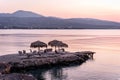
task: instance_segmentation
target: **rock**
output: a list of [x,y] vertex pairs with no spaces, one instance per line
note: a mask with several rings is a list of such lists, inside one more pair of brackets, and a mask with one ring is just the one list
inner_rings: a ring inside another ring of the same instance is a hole
[[36,78],[31,75],[23,74],[14,73],[10,74],[5,74],[0,76],[0,80],[38,80]]
[[0,63],[0,74],[3,74],[11,72],[10,71],[11,66],[9,64],[5,63]]
[[[30,58],[21,59],[21,60],[16,62],[14,61],[10,61],[9,63],[11,66],[11,72],[22,70],[27,69],[33,68],[47,66],[45,67],[49,66],[48,67],[50,66],[51,67],[55,65],[67,65],[76,64],[80,64],[91,58],[91,54],[92,55],[95,53],[90,51],[85,51],[83,52],[75,52],[71,53],[67,52],[63,54],[59,53],[60,54],[53,53],[52,55],[48,54],[41,55],[40,57],[36,57]],[[3,67],[2,71],[3,69],[7,69]]]

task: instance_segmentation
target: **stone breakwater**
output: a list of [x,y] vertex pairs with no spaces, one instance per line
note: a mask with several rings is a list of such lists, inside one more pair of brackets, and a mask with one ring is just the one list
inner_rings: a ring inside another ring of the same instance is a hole
[[12,73],[10,74],[6,74],[0,75],[0,80],[38,80],[32,76],[33,75],[21,74],[16,73]]
[[[72,53],[68,52],[62,53],[57,53],[57,54],[53,52],[54,53],[48,53],[42,54],[42,55],[38,57],[33,57],[35,56],[28,58],[27,57],[21,58],[18,54],[16,57],[18,58],[15,58],[15,55],[12,61],[12,58],[9,62],[9,60],[3,61],[4,63],[1,63],[0,68],[0,73],[3,74],[13,72],[17,70],[17,71],[22,70],[34,68],[38,67],[37,68],[52,67],[56,65],[57,66],[59,65],[64,66],[68,66],[74,64],[80,64],[84,62],[89,59],[93,58],[93,56],[94,52],[88,51],[85,51],[81,52],[76,52]],[[8,57],[4,56],[3,57],[5,58],[0,57],[1,60],[5,60],[3,59],[6,58],[7,60],[7,57],[10,58],[11,58],[11,55],[7,56]],[[23,80],[28,80],[26,79],[25,79]]]
[[43,68],[46,67],[51,67],[56,65],[60,65],[65,66],[63,65],[67,66],[68,64],[68,66],[72,64],[79,64],[84,62],[89,59],[93,57],[94,52],[86,51],[85,52],[81,52],[71,53],[66,53],[62,54],[62,53],[57,54],[53,53],[52,55],[48,54],[49,55],[42,55],[39,57],[25,58],[18,62],[9,62],[9,63],[11,66],[11,70],[16,70],[27,69],[35,67]]

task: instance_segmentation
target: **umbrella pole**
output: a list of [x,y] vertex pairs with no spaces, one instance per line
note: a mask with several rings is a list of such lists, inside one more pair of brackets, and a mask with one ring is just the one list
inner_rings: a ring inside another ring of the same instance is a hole
[[60,47],[57,48],[60,49]]
[[56,50],[56,45],[55,47],[55,52]]
[[38,52],[40,52],[40,47],[38,47]]

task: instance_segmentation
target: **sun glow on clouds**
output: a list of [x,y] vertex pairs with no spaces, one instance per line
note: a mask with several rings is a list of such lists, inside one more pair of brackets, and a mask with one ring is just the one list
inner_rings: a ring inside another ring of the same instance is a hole
[[42,14],[48,16],[53,16],[66,18],[75,17],[86,17],[105,19],[117,21],[120,21],[120,4],[119,6],[120,0],[0,0],[0,11],[3,12],[13,12],[20,9],[27,10],[28,10]]

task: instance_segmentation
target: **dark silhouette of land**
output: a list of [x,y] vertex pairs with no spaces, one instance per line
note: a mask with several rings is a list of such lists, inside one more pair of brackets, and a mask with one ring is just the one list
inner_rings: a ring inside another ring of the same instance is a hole
[[47,17],[33,12],[20,10],[18,11],[17,11],[13,13],[0,13],[0,29],[120,29],[120,24],[119,22],[115,22],[111,21],[103,20],[88,18],[73,18],[65,19],[53,17]]

